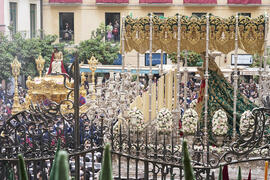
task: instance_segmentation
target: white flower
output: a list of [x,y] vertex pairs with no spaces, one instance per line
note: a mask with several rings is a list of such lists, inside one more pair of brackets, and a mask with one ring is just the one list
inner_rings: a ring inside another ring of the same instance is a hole
[[240,130],[241,134],[252,133],[254,130],[254,125],[255,121],[254,120],[254,115],[253,117],[252,112],[248,110],[249,111],[245,111],[241,116],[240,123]]
[[198,115],[196,111],[194,109],[190,108],[191,109],[186,110],[183,116],[182,124],[183,128],[183,132],[189,134],[193,134],[195,133],[197,129]]
[[215,112],[212,120],[212,130],[215,135],[224,135],[226,134],[228,130],[228,126],[227,123],[228,119],[226,114],[223,110],[219,109],[219,110]]
[[143,119],[143,114],[140,110],[135,107],[136,108],[131,109],[128,114],[128,118],[131,129],[131,130],[135,130],[136,132],[136,130],[141,131],[145,128],[145,125]]
[[162,108],[158,114],[157,117],[157,130],[159,131],[168,132],[166,131],[171,131],[172,127],[172,116],[171,112],[167,109],[166,108]]
[[195,109],[197,103],[197,99],[193,100],[190,104],[190,108]]

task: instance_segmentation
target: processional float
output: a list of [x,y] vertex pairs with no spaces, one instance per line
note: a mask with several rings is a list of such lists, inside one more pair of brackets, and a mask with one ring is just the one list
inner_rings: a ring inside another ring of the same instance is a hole
[[[124,53],[134,50],[141,54],[149,52],[150,56],[149,91],[142,96],[144,104],[149,104],[149,108],[140,107],[139,96],[130,107],[136,106],[143,110],[145,119],[153,119],[157,111],[162,103],[166,101],[166,108],[171,109],[171,103],[174,98],[174,107],[178,117],[180,117],[179,104],[179,91],[180,87],[181,71],[185,72],[186,68],[180,70],[180,52],[183,50],[189,50],[205,54],[205,59],[204,66],[201,74],[204,80],[204,86],[201,93],[202,100],[197,105],[198,113],[204,120],[204,134],[206,140],[208,137],[207,129],[209,124],[209,120],[213,114],[209,114],[209,96],[208,92],[209,86],[209,55],[211,50],[219,51],[226,54],[234,50],[235,55],[233,95],[233,136],[236,137],[237,111],[237,99],[238,95],[237,84],[238,81],[237,70],[238,50],[239,48],[250,54],[264,54],[264,67],[266,67],[267,53],[267,48],[268,16],[266,15],[255,18],[251,18],[237,15],[226,18],[221,18],[209,14],[200,18],[194,16],[190,17],[184,16],[178,14],[175,16],[162,19],[157,16],[150,16],[139,18],[123,17],[122,22],[123,26],[122,31],[122,42],[123,70],[125,65],[124,60]],[[165,77],[168,77],[165,92],[161,84],[164,77],[160,78],[158,83],[157,94],[155,91],[155,85],[152,85],[152,53],[158,51],[169,53],[177,53],[177,66],[173,74],[175,75],[166,74]],[[266,80],[267,72],[266,68],[260,68],[260,102],[262,102],[262,81]],[[173,99],[160,101],[161,97],[165,95]],[[160,104],[156,107],[155,100]],[[249,103],[245,98],[245,103]],[[148,110],[148,116],[146,112]],[[171,78],[174,82],[172,83]]]

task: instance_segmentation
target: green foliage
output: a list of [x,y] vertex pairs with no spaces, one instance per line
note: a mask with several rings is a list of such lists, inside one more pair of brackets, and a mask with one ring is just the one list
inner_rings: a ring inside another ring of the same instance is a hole
[[67,180],[71,179],[69,177],[69,168],[68,157],[68,153],[65,151],[60,150],[58,153],[58,155],[56,161],[55,172],[56,170],[55,176],[55,180]]
[[182,145],[183,151],[183,158],[184,174],[185,180],[195,180],[195,175],[194,177],[193,169],[191,164],[191,160],[190,160],[187,144],[186,140],[185,142],[184,140]]
[[58,156],[59,150],[60,152],[61,144],[61,140],[59,137],[57,144],[57,149],[55,155],[55,156],[52,167],[50,173],[50,175],[49,180],[55,180],[55,176],[56,170],[55,171],[56,164],[56,160]]
[[104,150],[103,157],[102,166],[99,178],[99,180],[113,180],[112,170],[111,159],[110,145],[108,144],[107,143]]
[[20,179],[21,180],[28,180],[27,172],[26,169],[24,159],[22,155],[23,154],[19,154],[18,156],[19,160],[19,169],[20,175],[19,173]]
[[218,180],[223,180],[222,173],[222,167],[220,165],[219,172]]
[[[188,66],[201,66],[203,62],[203,60],[200,54],[197,53],[193,51],[188,51],[187,58]],[[168,54],[168,56],[171,60],[173,63],[177,63],[177,53],[170,53],[172,54]],[[180,54],[180,58],[183,63],[185,58],[186,54],[185,56],[185,51],[182,51]]]
[[95,57],[100,63],[105,64],[112,64],[115,59],[117,58],[119,51],[119,43],[106,42],[104,36],[105,38],[106,32],[106,28],[104,24],[101,24],[96,30],[92,32],[91,38],[88,40],[82,41],[77,48],[79,53],[79,57],[80,61],[84,61],[84,63],[87,63],[87,60],[91,58],[91,56],[95,56]]
[[[260,62],[262,59],[262,68],[264,68],[264,57],[258,54],[254,54],[252,57],[253,59],[253,63],[249,66],[252,67],[260,67]],[[268,51],[267,65],[270,65],[270,61],[269,54],[270,54]]]
[[238,176],[237,180],[242,180],[241,169],[241,167],[239,165]]
[[62,51],[64,55],[64,65],[67,58],[68,52],[64,50],[64,43],[53,44],[56,40],[58,36],[52,35],[47,35],[42,39],[38,38],[26,39],[22,33],[15,33],[12,37],[12,41],[8,39],[8,37],[0,33],[0,70],[1,68],[0,75],[0,80],[8,80],[12,76],[11,71],[11,67],[10,65],[16,55],[21,63],[21,74],[28,76],[34,76],[38,75],[36,67],[35,59],[41,54],[45,60],[44,72],[48,68],[53,50],[55,44],[58,48],[58,49]]

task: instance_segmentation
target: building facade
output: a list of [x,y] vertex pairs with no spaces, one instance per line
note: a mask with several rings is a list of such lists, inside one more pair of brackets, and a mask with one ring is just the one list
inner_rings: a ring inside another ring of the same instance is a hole
[[[72,40],[77,44],[83,40],[89,39],[91,35],[91,31],[94,30],[102,23],[112,28],[112,32],[113,38],[107,36],[106,38],[115,41],[119,41],[120,32],[121,22],[121,17],[124,16],[131,15],[134,17],[138,17],[145,16],[151,12],[157,15],[166,17],[173,16],[177,13],[188,16],[195,15],[200,16],[204,15],[208,12],[221,17],[228,17],[239,13],[246,16],[256,17],[266,12],[270,14],[270,0],[44,0],[44,32],[47,34],[55,34],[59,36],[59,41]],[[217,58],[217,63],[222,67],[228,67],[234,64],[231,62],[232,53]],[[136,65],[137,53],[132,52],[127,54],[126,63],[128,65]],[[140,55],[140,65],[147,65],[147,55]],[[239,51],[241,55],[246,53]],[[247,56],[241,58],[249,58]],[[270,34],[267,38],[270,39]],[[158,51],[157,57],[158,58],[159,53]]]
[[28,38],[36,37],[39,33],[41,28],[40,23],[40,0],[0,0],[0,31],[4,32],[6,35],[10,35],[11,33],[20,32],[21,32]]

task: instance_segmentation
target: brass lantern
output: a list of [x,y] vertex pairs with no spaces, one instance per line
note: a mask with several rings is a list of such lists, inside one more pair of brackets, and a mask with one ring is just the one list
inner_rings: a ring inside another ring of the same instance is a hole
[[12,108],[12,114],[15,114],[21,111],[22,111],[21,104],[20,106],[19,100],[18,89],[18,85],[17,81],[18,77],[20,74],[21,63],[18,60],[16,56],[11,64],[12,72],[12,73],[15,79],[15,90],[13,99],[14,99],[13,105]]

